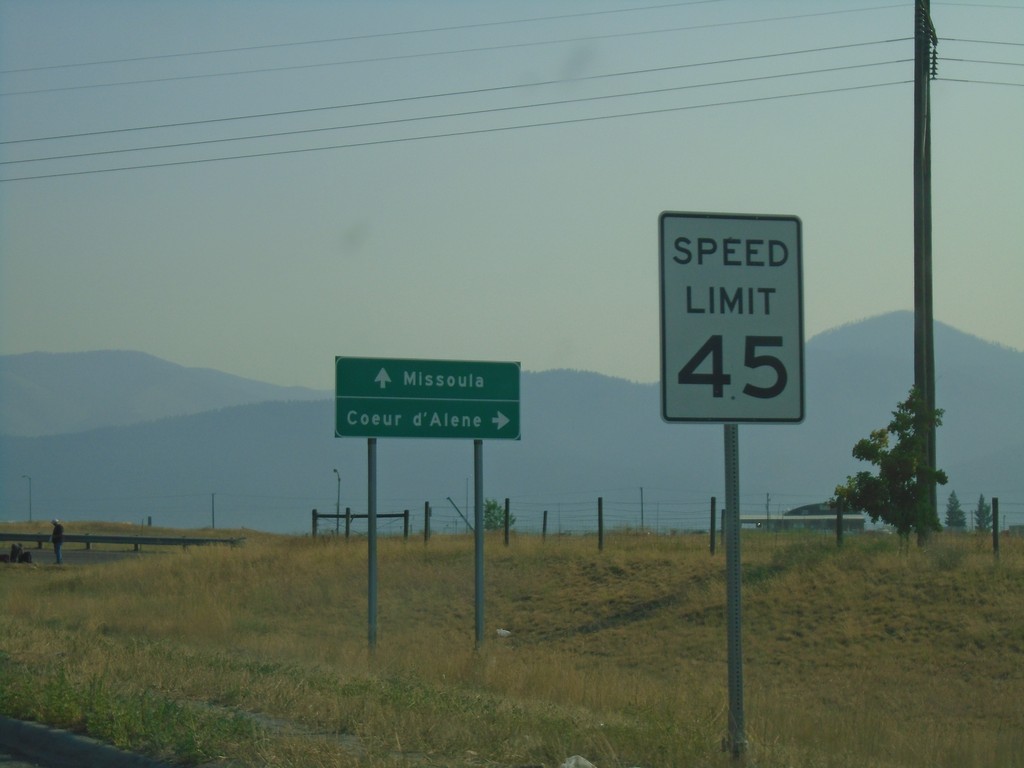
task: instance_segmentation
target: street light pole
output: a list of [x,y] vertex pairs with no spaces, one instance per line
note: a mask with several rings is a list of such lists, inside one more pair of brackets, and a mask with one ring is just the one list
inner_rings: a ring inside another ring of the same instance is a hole
[[28,479],[28,504],[29,522],[32,522],[32,480],[31,476],[26,475],[22,475],[22,478]]
[[341,483],[340,474],[336,467],[333,471],[337,478],[337,489],[336,512],[336,535],[340,533],[340,487]]

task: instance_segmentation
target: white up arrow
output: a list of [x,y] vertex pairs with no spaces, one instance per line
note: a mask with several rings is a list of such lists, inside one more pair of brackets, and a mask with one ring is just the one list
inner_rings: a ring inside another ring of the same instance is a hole
[[391,381],[390,377],[387,372],[383,367],[376,377],[374,381],[379,384],[381,389],[385,389],[387,384],[389,384]]

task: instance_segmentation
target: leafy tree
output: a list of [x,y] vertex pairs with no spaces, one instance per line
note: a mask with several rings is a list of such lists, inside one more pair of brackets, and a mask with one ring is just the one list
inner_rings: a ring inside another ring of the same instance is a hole
[[941,530],[937,512],[931,502],[932,484],[945,484],[948,478],[943,471],[930,466],[925,448],[932,425],[939,427],[943,411],[939,408],[931,412],[917,388],[912,388],[906,400],[899,403],[887,428],[872,431],[869,437],[858,441],[851,452],[855,459],[871,463],[878,468],[878,475],[868,471],[861,471],[836,488],[832,502],[848,509],[863,510],[876,522],[880,519],[895,528],[904,543],[914,531],[921,546],[931,532]]
[[977,506],[973,514],[974,520],[974,526],[977,531],[990,532],[992,528],[992,513],[990,504],[985,499],[983,493],[979,498]]
[[[490,531],[504,529],[504,519],[505,517],[504,506],[494,499],[485,499],[483,514],[484,522],[484,529]],[[509,527],[512,528],[515,524],[515,516],[510,513],[509,518]]]
[[945,517],[945,526],[949,529],[962,531],[966,529],[967,523],[966,515],[954,490],[950,494],[947,501]]

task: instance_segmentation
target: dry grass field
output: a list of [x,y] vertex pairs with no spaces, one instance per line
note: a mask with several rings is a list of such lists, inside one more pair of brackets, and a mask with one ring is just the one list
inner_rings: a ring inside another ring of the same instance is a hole
[[34,566],[0,566],[0,713],[84,732],[131,750],[190,765],[259,766],[558,766],[568,756],[581,753],[600,768],[747,765],[765,768],[973,768],[1024,765],[1024,541],[1005,537],[996,563],[989,538],[938,534],[926,549],[900,554],[895,536],[850,536],[840,551],[830,536],[751,532],[743,534],[743,626],[747,751],[742,761],[720,750],[728,729],[724,554],[709,555],[706,537],[609,533],[601,553],[595,537],[514,536],[506,548],[500,534],[486,541],[486,643],[475,649],[472,537],[379,541],[379,621],[376,653],[367,651],[366,542],[217,531],[219,535],[246,535],[246,545],[148,551],[111,563],[57,567],[44,557]]

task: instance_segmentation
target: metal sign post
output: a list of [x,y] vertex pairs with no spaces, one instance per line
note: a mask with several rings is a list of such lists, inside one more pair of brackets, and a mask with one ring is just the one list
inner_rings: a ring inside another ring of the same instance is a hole
[[368,642],[371,653],[376,650],[377,638],[377,602],[378,588],[377,565],[377,458],[377,443],[376,438],[367,438],[368,454],[368,483],[367,506],[368,544]]
[[733,754],[738,756],[744,752],[746,747],[744,705],[741,618],[741,567],[740,544],[738,425],[727,423],[724,428],[725,458],[726,502],[725,538],[726,549],[727,629],[729,701],[729,745]]
[[478,650],[484,642],[484,548],[485,539],[484,535],[483,466],[483,457],[482,440],[476,439],[474,443],[474,530],[475,552],[475,643]]

